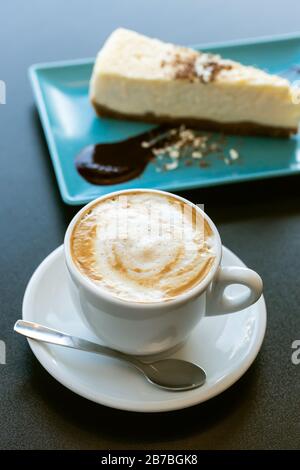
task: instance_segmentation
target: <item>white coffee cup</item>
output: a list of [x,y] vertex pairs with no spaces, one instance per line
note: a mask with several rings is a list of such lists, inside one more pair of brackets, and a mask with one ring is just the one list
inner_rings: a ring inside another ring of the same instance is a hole
[[[215,262],[206,277],[194,287],[173,299],[167,301],[143,303],[132,301],[123,300],[105,290],[100,288],[92,281],[80,272],[73,260],[70,247],[70,239],[74,226],[83,213],[96,202],[107,196],[101,197],[91,202],[78,212],[71,222],[66,232],[64,243],[65,259],[71,280],[70,287],[72,296],[86,324],[105,344],[113,348],[129,354],[140,355],[150,355],[162,353],[183,342],[203,317],[207,316],[234,313],[248,307],[257,301],[261,295],[263,285],[260,276],[255,272],[247,268],[233,266],[221,267],[222,247],[221,240],[216,227],[209,217],[198,207],[193,205],[188,201],[178,196],[161,191],[144,189],[134,189],[134,191],[161,193],[193,206],[198,211],[204,216],[212,229],[215,242],[214,248],[215,256]],[[233,284],[239,284],[247,287],[247,291],[235,297],[226,295],[225,288]],[[126,194],[127,190],[110,193],[113,197]]]

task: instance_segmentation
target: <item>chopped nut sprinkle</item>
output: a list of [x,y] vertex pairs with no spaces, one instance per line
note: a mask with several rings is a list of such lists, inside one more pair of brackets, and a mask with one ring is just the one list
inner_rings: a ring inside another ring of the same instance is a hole
[[178,162],[176,161],[172,161],[174,162],[167,163],[165,164],[165,168],[168,172],[169,171],[176,169],[178,166]]
[[206,160],[210,155],[214,155],[218,158],[223,161],[225,165],[232,165],[240,156],[238,151],[234,147],[226,151],[227,141],[226,136],[222,134],[217,134],[205,133],[182,125],[176,128],[164,129],[161,134],[155,135],[148,142],[144,141],[140,144],[144,149],[149,149],[154,157],[153,161],[156,172],[172,171],[179,167],[179,165],[192,166],[197,166],[204,169],[212,164]]
[[232,161],[233,160],[237,160],[239,158],[239,154],[237,150],[233,148],[232,147],[229,151],[229,155]]
[[193,151],[192,154],[192,158],[196,159],[200,159],[204,156],[203,155],[201,152],[197,151]]

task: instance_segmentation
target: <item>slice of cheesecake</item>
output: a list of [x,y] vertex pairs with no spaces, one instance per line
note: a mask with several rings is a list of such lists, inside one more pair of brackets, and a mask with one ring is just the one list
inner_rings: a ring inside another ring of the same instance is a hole
[[117,118],[138,120],[156,123],[186,124],[205,130],[215,130],[232,133],[257,135],[286,136],[297,132],[300,115],[300,105],[297,100],[297,94],[286,79],[266,73],[256,68],[240,64],[213,54],[201,52],[152,39],[125,29],[117,29],[109,37],[97,57],[90,83],[90,99],[98,115]]

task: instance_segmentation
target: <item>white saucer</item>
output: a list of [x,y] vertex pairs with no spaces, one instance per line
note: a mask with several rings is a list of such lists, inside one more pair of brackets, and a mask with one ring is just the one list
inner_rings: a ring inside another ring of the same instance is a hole
[[[216,317],[204,318],[196,328],[186,343],[172,356],[195,362],[202,366],[207,374],[207,383],[202,387],[188,392],[169,392],[156,388],[148,383],[139,372],[123,363],[98,355],[29,340],[32,351],[45,369],[56,379],[74,392],[97,403],[119,409],[143,412],[154,412],[175,410],[201,403],[224,391],[240,378],[253,362],[259,351],[264,337],[266,325],[266,308],[263,296],[255,305],[240,312]],[[99,341],[83,324],[73,305],[69,294],[66,270],[62,245],[49,255],[35,271],[26,289],[23,304],[23,319],[35,321],[84,338]],[[240,259],[223,246],[223,265],[245,266]],[[238,285],[230,289],[241,289]]]

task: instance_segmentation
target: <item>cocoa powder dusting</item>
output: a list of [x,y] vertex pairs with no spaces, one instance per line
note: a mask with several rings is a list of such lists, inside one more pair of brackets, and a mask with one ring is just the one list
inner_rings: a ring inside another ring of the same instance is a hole
[[213,54],[199,53],[190,51],[181,53],[181,54],[177,52],[166,59],[161,61],[161,67],[171,67],[174,79],[179,79],[188,80],[192,82],[198,80],[204,83],[209,83],[215,81],[220,72],[224,70],[231,70],[234,66],[218,56],[212,55]]

